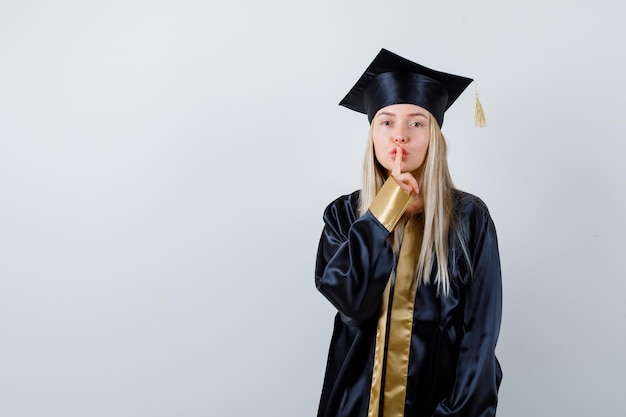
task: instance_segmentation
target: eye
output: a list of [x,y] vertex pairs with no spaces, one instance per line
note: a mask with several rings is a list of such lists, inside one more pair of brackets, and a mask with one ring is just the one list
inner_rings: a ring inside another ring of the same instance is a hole
[[383,122],[382,120],[381,125],[386,126],[390,126],[391,124],[391,122],[387,120],[384,121]]
[[415,127],[421,127],[423,123],[416,121],[409,124],[411,125],[408,126]]

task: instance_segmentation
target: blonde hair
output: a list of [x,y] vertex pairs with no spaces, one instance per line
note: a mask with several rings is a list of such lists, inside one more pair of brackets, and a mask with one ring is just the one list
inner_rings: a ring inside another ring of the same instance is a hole
[[[450,293],[450,272],[448,268],[449,240],[449,233],[454,221],[454,202],[452,194],[454,187],[449,171],[447,161],[447,148],[445,139],[435,118],[430,114],[430,140],[421,178],[418,178],[419,188],[424,201],[423,222],[423,232],[419,257],[415,270],[415,282],[418,286],[423,283],[428,284],[436,261],[436,269],[435,283],[445,296]],[[388,176],[387,172],[379,163],[374,154],[372,127],[370,125],[369,138],[365,156],[363,174],[363,186],[361,192],[359,204],[359,214],[364,215]],[[394,250],[397,254],[402,240],[407,219],[403,219],[396,227],[394,231]],[[465,245],[461,240],[461,245],[465,253]]]

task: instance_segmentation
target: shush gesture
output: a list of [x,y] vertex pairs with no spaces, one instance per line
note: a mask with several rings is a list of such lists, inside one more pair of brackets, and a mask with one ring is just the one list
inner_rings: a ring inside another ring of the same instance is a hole
[[403,148],[399,146],[396,146],[395,160],[391,175],[394,179],[404,191],[414,196],[419,195],[419,188],[418,183],[415,177],[409,172],[402,172],[403,164]]

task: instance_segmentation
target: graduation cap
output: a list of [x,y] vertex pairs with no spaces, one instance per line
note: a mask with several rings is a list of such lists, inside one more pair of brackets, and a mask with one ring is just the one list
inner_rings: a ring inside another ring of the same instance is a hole
[[[443,122],[445,112],[473,80],[468,78],[434,70],[408,60],[385,49],[381,49],[359,80],[339,104],[350,109],[367,115],[370,124],[376,113],[382,108],[394,104],[415,104],[429,111],[441,126]],[[482,127],[486,125],[483,110],[476,93],[476,124]]]

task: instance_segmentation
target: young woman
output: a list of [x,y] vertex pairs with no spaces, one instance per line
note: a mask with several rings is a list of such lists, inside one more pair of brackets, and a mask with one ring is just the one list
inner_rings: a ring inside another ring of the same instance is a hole
[[445,141],[440,129],[445,112],[473,80],[426,68],[383,49],[340,104],[368,116],[370,131],[365,160],[362,190],[340,197],[327,207],[323,216],[325,224],[319,244],[316,266],[316,287],[338,310],[335,322],[318,413],[319,417],[482,417],[495,416],[498,390],[502,375],[495,353],[501,318],[501,277],[496,232],[487,208],[479,198],[454,188],[447,165]]

